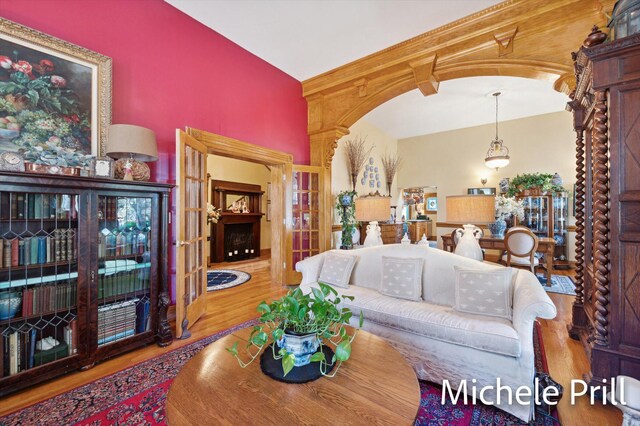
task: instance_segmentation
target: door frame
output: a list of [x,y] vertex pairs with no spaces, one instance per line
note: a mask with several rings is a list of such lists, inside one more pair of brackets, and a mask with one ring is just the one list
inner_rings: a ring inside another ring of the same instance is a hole
[[290,154],[198,129],[186,127],[185,132],[206,146],[209,154],[227,157],[266,165],[271,169],[272,195],[271,230],[271,281],[284,285],[286,281],[286,271],[285,264],[287,257],[286,237],[287,233],[286,226],[287,209],[291,206],[290,193],[287,189],[286,176],[291,176],[293,165],[293,156]]

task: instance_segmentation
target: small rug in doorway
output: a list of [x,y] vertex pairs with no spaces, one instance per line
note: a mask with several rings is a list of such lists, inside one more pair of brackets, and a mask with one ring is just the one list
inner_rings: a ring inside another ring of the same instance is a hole
[[546,286],[547,280],[544,274],[538,273],[536,275],[539,281],[547,292],[563,294],[575,296],[575,285],[571,277],[562,275],[551,275],[551,287]]
[[227,269],[218,269],[216,270],[211,270],[207,272],[207,291],[215,291],[234,287],[244,283],[251,279],[251,275],[243,271]]
[[[256,321],[250,321],[148,360],[93,382],[0,418],[0,425],[6,426],[49,425],[166,425],[165,403],[169,387],[183,365],[208,344],[236,330],[253,325]],[[442,391],[440,386],[432,383],[420,381],[421,401],[415,425],[480,425],[504,426],[527,425],[514,417],[494,407],[480,404],[453,404],[449,399],[443,406],[440,402]],[[548,371],[539,328],[534,329],[534,347],[537,371]],[[538,415],[531,425],[540,426],[553,426],[557,424],[551,418]]]

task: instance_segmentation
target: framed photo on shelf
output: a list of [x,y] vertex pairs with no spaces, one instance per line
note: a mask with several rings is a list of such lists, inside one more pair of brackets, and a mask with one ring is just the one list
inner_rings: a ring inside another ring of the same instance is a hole
[[4,126],[0,126],[0,151],[23,151],[27,159],[36,145],[48,143],[53,149],[57,147],[71,149],[82,154],[104,157],[108,126],[111,121],[111,58],[37,31],[0,17],[0,92],[7,95],[0,98],[0,112]]
[[484,187],[480,188],[468,188],[468,190],[467,194],[470,195],[496,195],[496,188],[487,188]]

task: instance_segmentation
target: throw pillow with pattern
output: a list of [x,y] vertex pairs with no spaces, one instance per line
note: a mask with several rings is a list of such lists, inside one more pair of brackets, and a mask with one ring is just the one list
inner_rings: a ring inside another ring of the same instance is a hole
[[344,254],[340,254],[335,252],[330,252],[325,255],[322,267],[318,281],[330,285],[343,288],[348,288],[351,274],[356,262],[357,258],[356,256]]
[[380,293],[388,296],[415,301],[421,301],[422,283],[422,274],[424,258],[408,258],[388,257],[382,256],[382,272],[381,283],[379,289]]
[[499,317],[512,320],[512,293],[511,289],[512,277],[512,268],[501,268],[494,270],[473,270],[455,266],[455,304],[454,309],[461,312],[487,316]]

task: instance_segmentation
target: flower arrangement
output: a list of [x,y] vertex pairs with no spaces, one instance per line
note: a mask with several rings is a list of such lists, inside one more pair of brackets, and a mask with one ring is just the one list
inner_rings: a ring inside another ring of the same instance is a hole
[[221,210],[222,209],[214,207],[211,203],[207,203],[207,224],[216,223],[217,223],[221,216]]
[[507,197],[502,195],[498,195],[495,200],[495,216],[496,220],[504,220],[512,215],[516,216],[520,220],[524,220],[524,210],[523,201],[519,201],[512,197]]
[[[91,123],[88,109],[83,107],[81,99],[70,86],[69,80],[60,74],[52,60],[44,58],[37,63],[24,60],[19,57],[19,51],[15,50],[9,55],[3,55],[0,51],[0,133],[18,147],[27,161],[56,166],[85,166],[89,158],[85,154],[91,151]],[[58,155],[63,158],[59,163],[52,160],[51,155]]]
[[346,155],[348,172],[351,178],[352,187],[352,191],[355,192],[357,183],[357,177],[364,166],[370,154],[374,147],[372,146],[368,149],[365,147],[366,139],[358,136],[353,139],[350,139],[345,142],[345,153]]

